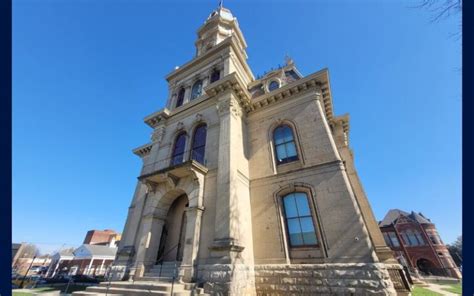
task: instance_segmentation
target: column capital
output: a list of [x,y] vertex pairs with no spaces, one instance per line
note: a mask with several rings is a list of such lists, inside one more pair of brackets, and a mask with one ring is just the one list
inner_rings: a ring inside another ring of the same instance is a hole
[[218,110],[219,116],[223,116],[227,114],[231,113],[235,116],[239,116],[239,118],[242,114],[242,109],[238,101],[232,96],[231,96],[224,99],[218,101],[217,106],[216,106]]
[[206,209],[202,206],[195,206],[193,207],[189,207],[184,210],[187,212],[194,212],[202,214],[202,212]]
[[161,223],[164,224],[166,220],[167,219],[163,217],[154,213],[148,213],[150,214],[145,214],[143,217],[144,220],[148,219],[153,220],[157,220],[157,222],[161,224]]

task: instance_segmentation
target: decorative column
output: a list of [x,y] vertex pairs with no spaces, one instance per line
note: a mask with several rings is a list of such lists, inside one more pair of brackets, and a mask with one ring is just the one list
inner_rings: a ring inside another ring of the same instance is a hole
[[61,259],[59,259],[54,269],[52,274],[49,276],[54,277],[56,275],[57,269],[58,269],[61,262]]
[[103,259],[100,267],[100,272],[102,273],[104,267],[105,259]]
[[87,267],[87,271],[86,275],[89,275],[90,273],[90,272],[94,258],[92,255],[89,266]]
[[184,98],[183,103],[184,104],[190,101],[191,95],[191,89],[192,85],[187,84],[182,86],[185,88],[185,94]]

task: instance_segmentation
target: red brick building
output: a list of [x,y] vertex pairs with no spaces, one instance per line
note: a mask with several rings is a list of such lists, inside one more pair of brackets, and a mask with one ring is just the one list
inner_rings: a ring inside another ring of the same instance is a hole
[[112,230],[106,230],[91,230],[87,232],[83,245],[75,249],[67,249],[59,251],[53,255],[53,261],[47,273],[47,277],[53,277],[61,275],[78,275],[101,276],[105,275],[106,271],[113,262],[117,251],[117,244],[121,237],[120,234]]
[[83,244],[98,245],[109,245],[112,241],[115,245],[120,239],[120,234],[116,232],[113,230],[106,229],[104,230],[92,230],[88,231],[84,240]]
[[395,252],[395,256],[401,264],[407,267],[410,271],[424,275],[430,275],[445,276],[457,278],[461,278],[461,274],[455,264],[447,248],[442,241],[433,223],[421,213],[417,213],[413,212],[409,213],[396,209],[392,209],[386,215],[383,220],[379,222],[379,226],[382,232],[388,246]]

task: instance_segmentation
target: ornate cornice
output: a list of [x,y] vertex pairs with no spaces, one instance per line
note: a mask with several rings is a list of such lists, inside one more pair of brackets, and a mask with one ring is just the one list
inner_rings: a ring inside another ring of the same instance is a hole
[[334,117],[333,118],[330,122],[331,125],[338,125],[338,124],[342,125],[344,134],[349,132],[350,125],[349,122],[349,114],[345,114],[340,116]]
[[164,108],[160,110],[146,117],[145,116],[144,122],[148,125],[153,128],[157,127],[158,125],[166,121],[169,117],[170,111],[166,108]]
[[333,108],[329,82],[329,73],[327,68],[314,73],[271,92],[258,97],[252,100],[251,111],[255,111],[266,107],[275,103],[286,99],[296,94],[312,89],[320,89],[321,93],[320,93],[326,117],[329,122],[333,117]]
[[230,45],[232,47],[240,62],[242,64],[247,75],[253,80],[254,78],[253,74],[250,68],[246,62],[246,57],[244,57],[240,49],[239,50],[238,42],[235,36],[230,36],[220,43],[208,51],[186,63],[166,76],[166,80],[169,82],[173,79],[177,77],[177,76],[186,72],[203,61],[218,53],[222,49]]
[[146,144],[134,149],[133,152],[133,153],[142,158],[150,153],[151,149],[153,144],[152,143],[148,143]]
[[[233,92],[237,100],[238,104],[247,111],[251,111],[251,102],[250,100],[251,96],[246,86],[235,72],[228,75],[222,79],[215,82],[207,86],[204,90],[208,96],[210,98],[222,93],[229,91]],[[228,104],[232,107],[233,102],[232,104],[229,100]]]

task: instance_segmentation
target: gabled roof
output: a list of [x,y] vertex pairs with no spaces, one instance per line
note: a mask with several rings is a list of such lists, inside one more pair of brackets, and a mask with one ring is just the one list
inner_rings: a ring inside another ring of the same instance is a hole
[[86,257],[91,256],[110,257],[115,257],[116,251],[117,253],[117,248],[113,247],[97,245],[84,244],[77,248],[74,252],[75,257]]
[[73,251],[73,249],[69,249],[71,248],[67,249],[64,249],[59,251],[58,254],[62,257],[69,256],[73,257],[74,256]]
[[432,222],[428,219],[421,213],[416,213],[413,211],[410,213],[397,209],[390,209],[382,221],[379,222],[379,227],[382,227],[391,225],[396,223],[400,216],[404,216],[409,218],[421,224],[432,224]]

